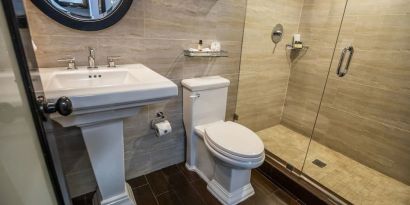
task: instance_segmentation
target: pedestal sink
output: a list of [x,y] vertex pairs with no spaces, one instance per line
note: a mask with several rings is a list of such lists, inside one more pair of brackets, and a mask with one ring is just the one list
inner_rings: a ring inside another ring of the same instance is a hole
[[178,95],[177,85],[171,81],[141,64],[132,64],[128,65],[121,65],[114,68],[102,67],[98,69],[90,70],[81,67],[77,70],[68,70],[64,68],[47,68],[39,69],[45,95],[48,101],[55,101],[62,96],[66,96],[72,101],[73,111],[70,116],[63,116],[54,113],[49,116],[64,127],[77,126],[81,129],[99,189],[93,201],[94,204],[111,205],[129,205],[136,204],[131,190],[125,181],[124,160],[123,119],[135,115],[141,106],[164,100]]

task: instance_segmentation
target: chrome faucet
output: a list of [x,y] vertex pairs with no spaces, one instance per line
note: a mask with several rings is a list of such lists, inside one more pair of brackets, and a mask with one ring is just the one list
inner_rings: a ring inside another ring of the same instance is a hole
[[75,61],[75,57],[67,57],[69,58],[64,58],[56,60],[59,62],[66,62],[68,63],[67,70],[77,69],[76,63]]
[[89,65],[88,67],[89,69],[96,68],[98,67],[95,64],[95,50],[93,48],[89,47],[89,52],[88,61]]

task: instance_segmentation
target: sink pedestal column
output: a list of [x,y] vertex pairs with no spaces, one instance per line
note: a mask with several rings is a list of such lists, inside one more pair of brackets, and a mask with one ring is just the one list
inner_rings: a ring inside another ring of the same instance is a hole
[[93,204],[110,205],[136,205],[132,190],[129,185],[125,181],[124,154],[123,119],[116,119],[116,120],[100,122],[95,124],[80,126],[87,149],[93,170],[95,175],[99,190],[94,197]]

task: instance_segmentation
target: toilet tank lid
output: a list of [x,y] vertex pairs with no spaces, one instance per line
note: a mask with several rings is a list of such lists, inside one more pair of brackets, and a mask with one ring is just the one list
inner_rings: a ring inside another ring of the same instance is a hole
[[206,77],[186,79],[185,79],[181,81],[182,86],[192,91],[196,91],[213,89],[225,87],[229,86],[230,82],[229,80],[220,76],[208,76]]

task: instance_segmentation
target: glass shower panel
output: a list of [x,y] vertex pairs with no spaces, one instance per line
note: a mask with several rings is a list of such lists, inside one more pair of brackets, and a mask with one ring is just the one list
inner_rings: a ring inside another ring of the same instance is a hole
[[[290,67],[286,57],[288,50],[285,49],[287,44],[291,42],[293,34],[298,32],[298,27],[300,18],[300,14],[303,6],[303,0],[253,0],[247,1],[246,18],[242,49],[240,76],[236,112],[239,117],[238,121],[242,124],[256,132],[264,142],[266,150],[286,160],[281,154],[288,150],[287,146],[277,142],[289,142],[289,140],[283,140],[283,133],[288,134],[288,129],[281,125],[282,114],[284,105],[290,72]],[[271,36],[273,28],[278,24],[283,25],[282,40],[276,44],[272,42]],[[305,155],[306,149],[302,151],[298,150],[293,150],[299,155]]]
[[[309,149],[303,170],[304,174],[342,197],[355,204],[408,204],[410,200],[410,72],[410,4],[403,0],[378,1],[370,0],[349,0],[347,5],[329,75]],[[340,59],[344,49],[345,57]],[[351,55],[350,67],[348,62]]]
[[330,64],[335,47],[340,26],[346,2],[345,0],[332,0],[330,1],[304,1],[299,20],[298,31],[301,35],[304,46],[304,49],[291,49],[287,46],[285,50],[287,59],[290,64],[289,73],[289,77],[281,120],[279,124],[270,128],[263,130],[258,133],[264,141],[266,149],[280,159],[291,165],[300,171],[304,161],[317,114],[325,85]]

